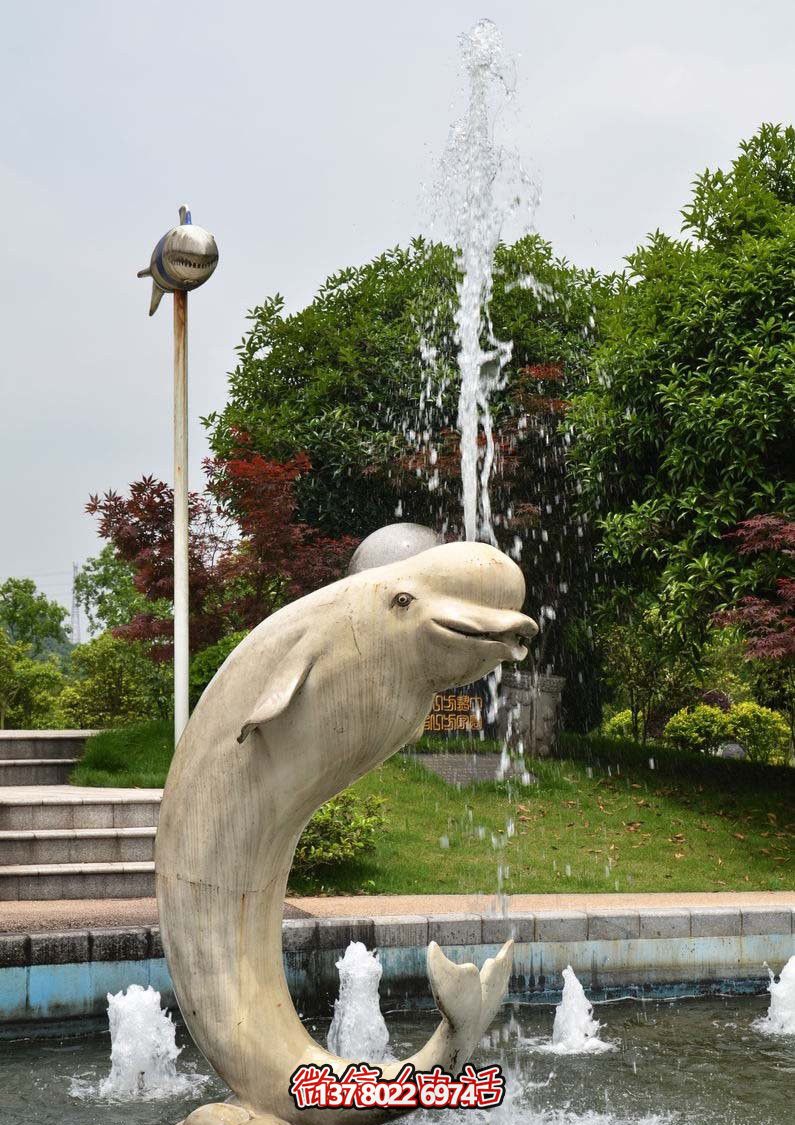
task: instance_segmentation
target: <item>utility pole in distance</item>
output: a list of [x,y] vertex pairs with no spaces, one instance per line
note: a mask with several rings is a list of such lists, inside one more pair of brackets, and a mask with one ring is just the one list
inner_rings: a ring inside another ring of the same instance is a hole
[[180,224],[166,233],[155,246],[149,267],[139,272],[137,277],[151,277],[153,283],[149,315],[156,311],[165,292],[172,292],[174,296],[173,388],[174,490],[174,738],[176,746],[189,719],[189,504],[188,479],[188,292],[199,287],[213,274],[218,261],[218,250],[213,234],[193,224],[188,206],[182,205],[179,210]]

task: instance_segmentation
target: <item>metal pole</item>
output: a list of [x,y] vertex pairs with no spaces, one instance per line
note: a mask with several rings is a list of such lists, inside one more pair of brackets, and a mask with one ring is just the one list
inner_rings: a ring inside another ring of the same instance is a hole
[[188,418],[187,345],[188,323],[186,291],[176,290],[174,294],[174,408],[173,421],[174,455],[174,729],[175,746],[181,736],[189,719],[189,573],[188,550],[189,517],[188,510]]

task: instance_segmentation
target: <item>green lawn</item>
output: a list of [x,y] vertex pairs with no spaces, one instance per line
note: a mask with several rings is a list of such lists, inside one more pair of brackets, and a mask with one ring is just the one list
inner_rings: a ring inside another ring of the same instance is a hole
[[158,788],[163,786],[173,752],[173,723],[169,721],[147,723],[104,732],[89,739],[82,759],[73,771],[70,780],[73,785]]
[[[418,893],[495,892],[501,867],[505,892],[748,890],[791,889],[795,875],[795,770],[752,765],[609,742],[568,737],[562,747],[566,757],[530,763],[538,782],[527,787],[506,783],[477,785],[461,791],[451,788],[410,758],[396,757],[358,782],[355,790],[384,797],[386,824],[374,851],[363,860],[333,869],[322,878],[296,882],[294,890],[304,893]],[[171,732],[167,723],[109,733],[92,739],[72,781],[81,784],[161,785],[170,754]]]

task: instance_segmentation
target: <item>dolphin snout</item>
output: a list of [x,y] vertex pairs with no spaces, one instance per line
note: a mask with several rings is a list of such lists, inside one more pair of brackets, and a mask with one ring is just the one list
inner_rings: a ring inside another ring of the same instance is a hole
[[510,660],[521,661],[527,654],[526,642],[538,633],[538,626],[534,620],[520,612],[491,609],[478,609],[468,606],[460,610],[456,609],[434,618],[434,624],[448,634],[453,634],[474,644],[502,646]]
[[508,637],[523,637],[530,640],[538,633],[538,626],[533,619],[519,612],[490,609],[482,612],[468,608],[460,612],[449,612],[435,618],[435,623],[451,631],[467,636],[500,639]]

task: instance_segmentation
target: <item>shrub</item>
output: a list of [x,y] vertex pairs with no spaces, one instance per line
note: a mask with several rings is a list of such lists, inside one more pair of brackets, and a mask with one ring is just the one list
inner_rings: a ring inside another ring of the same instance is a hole
[[115,727],[150,719],[166,718],[170,712],[172,695],[172,678],[170,665],[152,662],[143,645],[118,639],[108,632],[84,644],[79,645],[72,651],[70,670],[74,678],[61,694],[57,703],[65,725],[78,728]]
[[248,632],[244,630],[232,633],[200,651],[192,658],[190,666],[190,701],[191,709],[195,706],[203,692],[228,656],[246,636]]
[[721,708],[700,704],[690,709],[683,709],[673,715],[664,728],[664,737],[675,744],[679,749],[711,753],[716,752],[720,744],[732,736],[729,716]]
[[384,824],[381,799],[373,796],[361,799],[349,790],[341,793],[322,806],[313,816],[300,838],[293,863],[292,873],[302,877],[311,876],[328,867],[352,860],[374,847],[377,834]]
[[783,716],[777,712],[753,702],[746,702],[733,705],[728,714],[730,736],[743,746],[750,761],[756,762],[786,764],[789,750],[789,727]]
[[599,733],[609,738],[614,738],[633,739],[632,713],[630,709],[626,709],[616,713],[610,718],[604,721],[600,729]]

